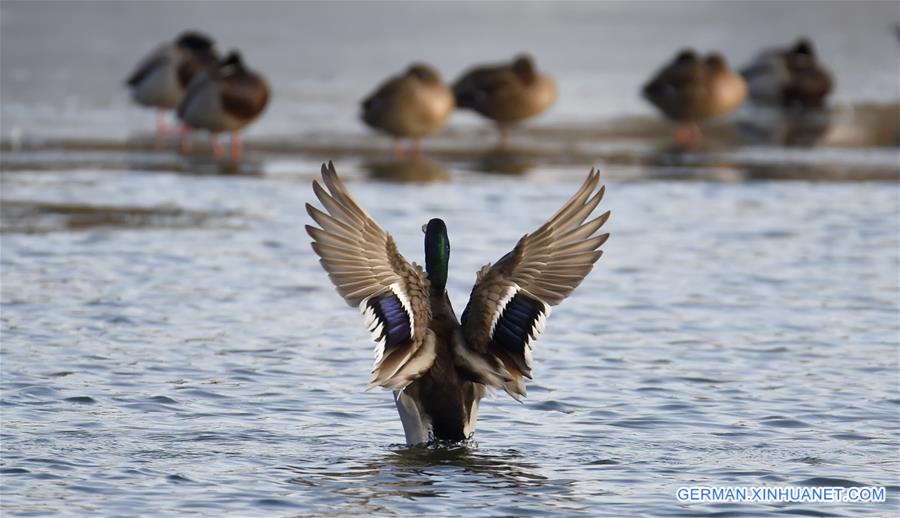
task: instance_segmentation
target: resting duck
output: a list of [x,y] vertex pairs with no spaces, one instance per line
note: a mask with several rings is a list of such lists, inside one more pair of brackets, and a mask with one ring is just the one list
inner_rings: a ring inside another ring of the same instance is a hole
[[608,234],[594,235],[608,219],[610,212],[585,222],[601,201],[605,188],[598,188],[599,173],[592,170],[581,188],[541,227],[520,239],[514,248],[493,265],[482,266],[460,322],[456,317],[446,291],[450,245],[445,222],[432,218],[425,226],[425,269],[404,259],[394,241],[349,194],[331,163],[322,166],[322,185],[314,180],[313,189],[326,212],[307,204],[307,212],[321,228],[307,225],[313,248],[345,302],[360,309],[376,343],[373,375],[369,386],[392,389],[408,445],[434,441],[460,441],[470,439],[475,429],[478,405],[488,387],[501,388],[517,400],[527,395],[524,378],[531,378],[533,347],[543,330],[551,307],[560,303],[580,284],[603,253],[598,248],[608,239]]
[[741,71],[748,84],[750,97],[755,101],[766,104],[775,104],[787,107],[815,108],[823,106],[826,97],[832,89],[833,82],[831,73],[818,59],[812,43],[808,39],[800,38],[793,47],[762,51],[754,61]]
[[157,108],[157,129],[160,134],[166,133],[165,111],[175,109],[182,100],[188,86],[194,77],[219,61],[212,38],[197,32],[184,32],[174,42],[163,44],[141,60],[126,82],[131,91],[134,101],[144,106]]
[[688,148],[702,141],[702,135],[697,125],[698,122],[726,114],[738,108],[745,100],[747,93],[747,86],[742,77],[730,70],[724,58],[719,53],[710,53],[702,60],[693,50],[682,50],[672,62],[661,69],[643,88],[643,96],[669,118],[681,124],[676,134],[680,143]]
[[362,102],[362,120],[371,127],[388,134],[396,139],[394,153],[397,158],[403,158],[403,150],[398,139],[409,138],[413,139],[412,154],[417,157],[421,152],[420,139],[432,134],[442,128],[454,109],[454,98],[452,92],[443,82],[439,73],[427,65],[418,63],[412,65],[403,73],[390,78],[382,84]]
[[473,110],[486,117],[495,121],[499,132],[501,144],[505,144],[508,137],[508,127],[529,118],[540,115],[556,101],[557,91],[554,80],[549,76],[538,72],[532,58],[527,55],[519,55],[510,63],[480,66],[469,70],[456,81],[453,88],[458,108]]
[[199,76],[192,82],[184,99],[178,108],[177,115],[188,127],[207,130],[211,133],[213,154],[217,159],[222,157],[223,151],[217,135],[222,132],[231,132],[231,159],[238,160],[241,152],[239,131],[252,122],[262,113],[269,100],[269,88],[263,76],[245,67],[240,54],[233,50],[221,63]]

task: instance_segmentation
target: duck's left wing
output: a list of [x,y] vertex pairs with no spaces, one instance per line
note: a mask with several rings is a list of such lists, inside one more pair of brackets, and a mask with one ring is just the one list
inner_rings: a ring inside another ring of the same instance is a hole
[[[599,204],[604,192],[603,186],[598,190],[599,172],[592,170],[583,185],[552,218],[534,232],[521,238],[513,249],[493,265],[485,265],[479,273],[461,320],[465,350],[457,351],[459,361],[477,380],[502,387],[514,397],[525,396],[526,392],[523,377],[531,377],[532,350],[543,329],[551,307],[560,303],[579,285],[603,253],[598,249],[607,239],[609,234],[594,235],[611,215],[608,211],[589,221],[585,221]],[[499,378],[506,380],[501,383],[491,383]],[[485,374],[484,369],[493,370]]]
[[375,343],[375,362],[370,387],[377,386],[400,390],[424,373],[432,364],[435,356],[433,335],[428,328],[431,319],[428,279],[422,268],[409,262],[400,254],[392,237],[379,226],[349,193],[338,177],[331,162],[322,166],[322,179],[327,191],[317,181],[313,181],[314,192],[328,213],[307,204],[307,212],[322,228],[306,225],[307,231],[313,239],[312,246],[337,289],[348,304],[358,307],[365,317]]

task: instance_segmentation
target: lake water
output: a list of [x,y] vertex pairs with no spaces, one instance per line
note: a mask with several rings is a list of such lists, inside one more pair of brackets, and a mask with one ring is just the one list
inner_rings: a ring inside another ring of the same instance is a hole
[[[900,199],[897,138],[897,3],[575,3],[554,4],[96,3],[4,2],[0,7],[0,97],[2,101],[0,180],[0,507],[4,515],[436,515],[897,516],[900,502]],[[592,165],[603,171],[611,237],[592,275],[553,314],[535,353],[535,378],[522,405],[500,393],[483,401],[474,445],[455,448],[408,448],[389,392],[366,391],[372,351],[362,318],[339,299],[309,246],[305,206],[321,162],[331,158],[356,197],[397,240],[407,259],[423,262],[421,225],[433,216],[447,220],[452,247],[449,288],[454,305],[461,312],[478,268],[506,253],[521,235],[536,228],[578,187]],[[781,125],[747,132],[759,115],[750,108],[709,126],[707,146],[690,154],[672,150],[671,130],[635,93],[654,68],[684,44],[720,49],[739,65],[764,46],[788,43],[801,33],[813,37],[838,82],[827,121],[810,142],[785,141]],[[191,157],[153,147],[152,114],[131,106],[120,82],[139,54],[187,26],[207,29],[270,77],[274,103],[248,134],[247,157],[241,164],[215,164],[201,144]],[[472,115],[456,114],[418,162],[392,163],[387,140],[367,133],[356,119],[357,102],[379,79],[416,59],[429,59],[450,79],[474,60],[504,58],[526,48],[560,81],[561,100],[547,115],[514,132],[511,149],[496,150],[492,130]],[[680,504],[674,491],[689,486],[886,486],[886,503]]]

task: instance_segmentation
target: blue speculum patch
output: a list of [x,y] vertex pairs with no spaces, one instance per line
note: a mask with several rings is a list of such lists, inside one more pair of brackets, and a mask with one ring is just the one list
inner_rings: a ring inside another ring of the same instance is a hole
[[497,323],[492,338],[494,343],[513,353],[524,354],[524,348],[529,338],[530,332],[543,309],[543,305],[518,292],[508,303]]
[[370,301],[368,305],[374,311],[376,316],[382,327],[382,333],[379,339],[385,338],[385,350],[408,342],[410,338],[410,323],[409,316],[403,307],[397,295],[393,293],[389,293]]

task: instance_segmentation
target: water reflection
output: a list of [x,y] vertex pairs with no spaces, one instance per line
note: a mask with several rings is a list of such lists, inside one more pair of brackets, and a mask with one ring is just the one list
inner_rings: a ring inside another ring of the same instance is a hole
[[737,127],[741,135],[747,143],[757,145],[763,144],[796,147],[814,147],[822,141],[832,124],[832,116],[827,110],[819,108],[783,110],[757,107],[746,111],[747,117],[738,122]]
[[235,214],[193,211],[171,206],[146,207],[102,205],[78,203],[54,203],[31,201],[19,201],[5,200],[0,207],[0,233],[41,233],[61,231],[83,231],[100,227],[107,228],[186,228],[202,226],[216,219],[225,219]]
[[182,165],[181,169],[185,174],[204,175],[233,176],[252,177],[259,177],[263,176],[263,163],[259,161],[247,159],[246,156],[238,161],[224,160],[219,161],[214,159],[210,156],[204,155],[193,154],[182,157]]
[[529,156],[513,149],[498,147],[485,152],[476,158],[473,165],[475,170],[482,172],[493,174],[514,175],[522,175],[535,168],[537,164],[533,156]]
[[[672,166],[671,153],[665,152],[657,157],[657,162],[643,171],[642,179],[680,181],[742,182],[747,180],[746,171],[729,162],[722,160],[711,160],[699,165],[695,163],[691,165],[684,163]],[[670,164],[666,166],[660,166],[660,162]]]
[[164,134],[160,133],[138,132],[131,133],[125,140],[126,146],[130,149],[161,151],[177,152],[179,148],[179,140],[177,131],[170,131]]
[[391,470],[414,471],[439,465],[457,468],[469,474],[481,475],[489,479],[505,481],[512,486],[521,486],[540,485],[546,478],[538,473],[538,466],[525,460],[521,453],[512,449],[502,451],[502,456],[480,451],[470,446],[461,445],[452,447],[438,446],[434,447],[428,446],[404,447],[395,450],[381,459],[380,466],[389,466]]
[[[474,491],[473,485],[481,485],[485,488],[541,488],[549,479],[539,473],[540,468],[532,462],[525,461],[521,453],[513,449],[490,453],[479,451],[471,446],[456,446],[432,446],[400,447],[367,462],[347,464],[340,461],[314,466],[288,466],[283,468],[293,474],[288,483],[301,486],[311,486],[326,488],[334,484],[334,491],[343,492],[357,504],[367,508],[374,505],[373,500],[396,496],[408,499],[419,497],[439,497],[454,493],[460,489],[454,486],[462,481]],[[355,482],[351,487],[346,484],[349,478]]]
[[408,160],[372,161],[363,163],[362,168],[368,171],[369,175],[374,179],[394,182],[409,183],[446,182],[451,179],[450,173],[445,166],[440,163],[424,159]]
[[[163,135],[137,132],[129,136],[123,145],[125,150],[143,152],[127,155],[126,164],[129,169],[139,171],[154,170],[192,175],[216,175],[263,176],[263,163],[252,156],[245,155],[239,160],[216,160],[212,155],[208,139],[198,140],[195,135],[189,150],[184,152],[180,147],[180,138],[177,132],[171,131]],[[104,147],[96,142],[84,142],[81,146],[93,150]],[[122,147],[111,143],[106,151],[122,151]]]

